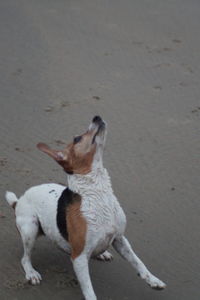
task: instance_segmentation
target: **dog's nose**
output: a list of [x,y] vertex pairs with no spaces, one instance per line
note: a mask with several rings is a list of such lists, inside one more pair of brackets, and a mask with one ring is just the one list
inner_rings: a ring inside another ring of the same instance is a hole
[[99,116],[95,116],[92,121],[94,123],[98,124],[102,123],[102,118]]

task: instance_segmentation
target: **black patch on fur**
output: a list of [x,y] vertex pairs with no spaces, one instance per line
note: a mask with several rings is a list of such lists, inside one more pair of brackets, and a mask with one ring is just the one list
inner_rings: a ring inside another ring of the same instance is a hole
[[60,234],[62,235],[64,239],[68,240],[67,223],[66,219],[67,213],[67,207],[72,204],[78,200],[80,201],[80,196],[69,189],[67,187],[62,193],[59,199],[58,198],[57,215],[57,224]]
[[15,210],[17,203],[18,202],[14,202],[12,205],[12,208]]
[[48,192],[50,193],[55,192],[55,190],[51,190],[51,191]]
[[39,224],[38,235],[45,235],[45,234],[42,227],[40,222],[38,221]]
[[67,174],[72,175],[73,175],[73,171],[65,171]]

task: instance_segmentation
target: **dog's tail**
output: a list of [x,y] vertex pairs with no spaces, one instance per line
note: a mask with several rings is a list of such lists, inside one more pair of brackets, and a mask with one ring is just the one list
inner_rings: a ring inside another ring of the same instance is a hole
[[18,199],[14,193],[12,192],[7,191],[5,195],[5,197],[10,206],[12,206],[12,207],[14,210],[18,201]]

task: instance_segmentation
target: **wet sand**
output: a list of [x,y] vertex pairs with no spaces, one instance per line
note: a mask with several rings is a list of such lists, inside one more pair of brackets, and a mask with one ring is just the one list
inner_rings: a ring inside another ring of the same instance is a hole
[[4,194],[7,189],[13,191],[19,196],[30,186],[46,182],[65,182],[65,175],[55,163],[36,149],[35,145],[41,140],[59,149],[75,135],[83,132],[94,115],[99,114],[108,122],[109,128],[105,159],[105,165],[108,169],[112,179],[114,190],[126,213],[128,222],[126,234],[136,252],[154,274],[167,283],[167,290],[160,292],[153,291],[143,282],[137,276],[130,266],[115,253],[113,263],[90,262],[91,276],[98,299],[109,300],[127,300],[131,299],[144,300],[200,300],[199,286],[200,276],[199,264],[200,242],[199,232],[200,224],[199,214],[200,208],[199,156],[200,150],[199,128],[200,116],[200,90],[199,86],[200,38],[199,32],[200,20],[200,2],[195,0],[153,1],[138,0],[82,1],[2,0],[0,4],[0,74],[0,137],[1,141],[0,162],[0,299],[18,300],[49,299],[81,299],[82,295],[74,275],[69,259],[45,238],[38,239],[33,254],[33,264],[43,276],[42,285],[33,287],[26,283],[20,264],[22,253],[22,245],[14,224],[14,213],[4,200]]

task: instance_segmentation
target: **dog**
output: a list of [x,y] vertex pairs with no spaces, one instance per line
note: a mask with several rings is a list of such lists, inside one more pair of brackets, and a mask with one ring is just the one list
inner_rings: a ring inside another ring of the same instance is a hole
[[139,276],[143,279],[154,289],[160,290],[165,288],[166,284],[150,273],[147,268],[134,252],[132,248],[124,234],[126,226],[126,217],[116,197],[113,192],[110,178],[107,171],[104,167],[102,158],[107,134],[107,123],[99,116],[95,116],[92,121],[87,131],[83,134],[74,138],[73,142],[68,145],[64,150],[55,150],[43,143],[39,143],[36,147],[54,159],[64,170],[67,175],[68,186],[51,183],[37,186],[29,188],[18,200],[14,193],[10,192],[6,192],[6,197],[7,201],[15,210],[17,228],[21,236],[24,249],[24,254],[21,261],[25,274],[27,280],[34,284],[39,284],[41,280],[41,276],[33,267],[31,261],[31,253],[35,240],[41,233],[45,235],[67,253],[70,254],[73,267],[81,288],[83,294],[86,300],[96,300],[97,298],[93,289],[89,273],[88,263],[89,259],[93,257],[103,260],[112,260],[112,255],[106,250],[112,245],[117,252],[135,268]]

